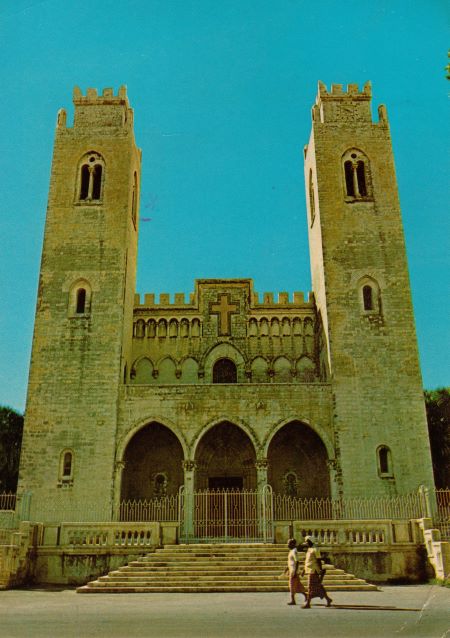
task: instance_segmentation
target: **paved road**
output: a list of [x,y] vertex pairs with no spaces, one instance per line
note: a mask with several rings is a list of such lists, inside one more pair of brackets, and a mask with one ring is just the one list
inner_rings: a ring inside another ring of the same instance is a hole
[[86,637],[131,638],[331,638],[450,638],[450,589],[427,585],[386,587],[379,592],[353,593],[347,592],[333,593],[333,606],[328,609],[317,599],[310,610],[301,609],[301,605],[287,606],[288,594],[277,593],[209,594],[122,594],[80,595],[69,589],[59,591],[37,590],[12,590],[0,592],[0,638],[82,638]]

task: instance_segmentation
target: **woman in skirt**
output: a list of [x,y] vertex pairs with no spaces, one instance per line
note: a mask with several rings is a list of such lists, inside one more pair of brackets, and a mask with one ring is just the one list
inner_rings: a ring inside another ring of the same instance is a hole
[[299,565],[299,558],[297,548],[297,544],[295,539],[289,539],[288,544],[289,553],[288,556],[288,563],[285,572],[288,572],[289,576],[289,587],[291,596],[291,600],[286,604],[291,605],[296,605],[295,596],[298,593],[302,593],[306,599],[306,591],[301,581],[298,573]]
[[322,564],[319,550],[315,546],[311,536],[306,536],[305,541],[308,548],[306,553],[305,562],[304,573],[308,575],[308,592],[305,603],[302,607],[306,609],[311,607],[311,599],[317,597],[326,599],[326,606],[329,607],[332,601],[322,584],[321,576],[322,574]]

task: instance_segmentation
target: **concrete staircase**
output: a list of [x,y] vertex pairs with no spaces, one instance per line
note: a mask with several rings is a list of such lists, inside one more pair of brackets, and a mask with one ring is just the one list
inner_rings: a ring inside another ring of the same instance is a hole
[[[247,544],[197,544],[193,545],[174,545],[166,546],[108,574],[77,589],[77,593],[95,593],[210,592],[265,592],[288,591],[288,578],[281,575],[286,565],[288,549],[283,545]],[[324,585],[328,591],[362,591],[377,590],[376,586],[332,566],[327,563]]]

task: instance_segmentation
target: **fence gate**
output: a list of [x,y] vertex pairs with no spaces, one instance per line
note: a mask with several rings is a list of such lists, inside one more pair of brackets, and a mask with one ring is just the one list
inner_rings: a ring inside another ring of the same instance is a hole
[[247,542],[273,542],[273,496],[271,487],[267,485],[260,490],[243,490],[237,489],[213,490],[203,490],[190,493],[186,492],[184,487],[180,487],[179,510],[180,534],[181,542],[189,543],[214,542],[238,543]]

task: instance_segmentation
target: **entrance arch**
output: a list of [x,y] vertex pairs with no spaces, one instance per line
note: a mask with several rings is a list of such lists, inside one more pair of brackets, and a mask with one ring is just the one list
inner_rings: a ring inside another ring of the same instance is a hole
[[200,440],[196,449],[195,458],[197,468],[195,489],[256,489],[256,454],[255,449],[249,437],[241,428],[230,422],[224,421],[210,428]]
[[322,440],[314,430],[300,421],[292,421],[277,431],[270,442],[267,455],[269,468],[268,473],[268,480],[275,493],[294,497],[309,498],[315,497],[320,498],[330,496],[330,480],[327,462],[328,456],[326,448]]
[[151,499],[166,496],[175,496],[184,480],[182,465],[184,456],[181,444],[176,436],[170,429],[158,422],[151,422],[139,430],[128,443],[123,457],[124,463],[121,486],[121,500],[140,499]]

